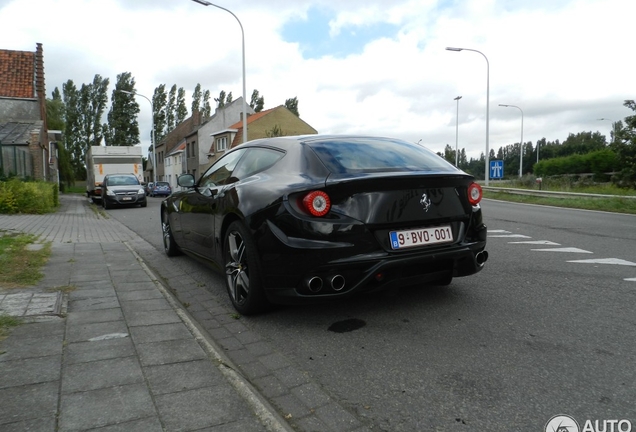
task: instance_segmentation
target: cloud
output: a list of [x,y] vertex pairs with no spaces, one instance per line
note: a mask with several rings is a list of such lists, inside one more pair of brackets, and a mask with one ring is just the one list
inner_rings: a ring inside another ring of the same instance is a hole
[[[610,123],[596,120],[601,117],[620,120],[631,113],[621,103],[634,97],[628,50],[636,3],[617,0],[393,0],[350,0],[341,3],[328,0],[269,1],[243,0],[229,5],[244,27],[248,100],[254,88],[264,95],[267,109],[281,104],[288,98],[298,97],[301,117],[321,132],[376,134],[420,141],[436,152],[455,141],[456,96],[462,95],[459,106],[459,144],[473,158],[485,150],[486,90],[488,85],[490,100],[490,146],[495,149],[519,141],[520,120],[518,111],[499,107],[499,103],[518,105],[524,110],[524,141],[566,139],[569,133],[599,130],[609,137]],[[198,82],[215,96],[223,89],[237,97],[242,93],[241,30],[235,18],[224,11],[185,0],[33,0],[28,2],[0,0],[3,25],[0,29],[1,48],[34,51],[36,42],[43,43],[48,94],[71,78],[78,87],[100,74],[114,85],[117,74],[128,71],[135,77],[138,92],[150,97],[159,84],[176,84],[190,95]],[[149,109],[142,100],[139,120],[143,140],[150,125]],[[476,52],[446,52],[447,45],[480,50],[489,61]]]

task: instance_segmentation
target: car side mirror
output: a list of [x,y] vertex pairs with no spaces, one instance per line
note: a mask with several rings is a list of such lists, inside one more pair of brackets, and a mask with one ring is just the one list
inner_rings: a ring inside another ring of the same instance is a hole
[[194,175],[190,174],[184,174],[180,176],[179,176],[177,180],[177,184],[182,187],[190,188],[194,187],[195,183]]

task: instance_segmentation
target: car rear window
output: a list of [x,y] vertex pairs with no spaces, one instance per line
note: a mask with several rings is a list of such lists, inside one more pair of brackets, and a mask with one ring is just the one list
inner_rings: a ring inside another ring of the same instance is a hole
[[107,178],[107,184],[110,185],[140,185],[140,183],[138,179],[134,176],[124,175],[120,175],[122,176],[111,176]]
[[168,187],[170,186],[168,182],[157,182],[156,186],[159,187]]
[[306,142],[315,152],[328,169],[334,173],[387,172],[400,171],[436,171],[451,172],[457,170],[454,166],[421,145],[405,141],[379,138],[337,138],[330,140],[312,141]]

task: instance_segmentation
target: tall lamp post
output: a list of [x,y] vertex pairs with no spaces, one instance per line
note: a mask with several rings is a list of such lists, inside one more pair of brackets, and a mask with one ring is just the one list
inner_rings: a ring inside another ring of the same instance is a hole
[[246,80],[245,57],[245,39],[244,30],[241,22],[237,16],[231,11],[225,8],[212,3],[205,0],[191,0],[202,5],[207,6],[212,6],[225,11],[231,14],[237,21],[239,25],[241,30],[242,40],[242,76],[243,84],[242,82],[243,98],[243,143],[247,143],[247,114],[246,91]]
[[519,109],[521,113],[521,131],[520,152],[520,162],[519,175],[520,179],[522,177],[523,167],[523,120],[524,114],[523,116],[523,111],[520,107],[513,105],[499,104],[499,106],[506,107],[511,107]]
[[154,115],[154,105],[152,101],[147,97],[141,94],[134,92],[123,90],[119,90],[119,92],[124,93],[135,96],[139,96],[144,98],[150,103],[151,107],[151,137],[153,148],[153,181],[156,185],[157,179],[157,169],[156,144],[155,136]]
[[458,123],[459,101],[462,97],[463,96],[458,96],[453,100],[457,101],[457,105],[456,122],[456,155],[455,166],[458,167]]
[[481,52],[477,50],[465,48],[447,47],[446,50],[459,52],[464,50],[476,52],[482,55],[486,61],[487,67],[487,95],[486,118],[486,142],[485,165],[485,185],[488,186],[489,184],[489,62],[487,57]]

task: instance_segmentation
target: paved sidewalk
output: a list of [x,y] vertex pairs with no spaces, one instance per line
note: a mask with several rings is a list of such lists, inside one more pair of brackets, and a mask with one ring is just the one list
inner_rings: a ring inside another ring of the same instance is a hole
[[106,219],[93,212],[81,196],[61,195],[62,206],[57,213],[49,215],[0,216],[0,231],[35,233],[44,241],[52,242],[51,258],[43,270],[45,276],[37,286],[17,289],[0,288],[0,314],[18,316],[24,323],[12,329],[7,339],[0,341],[0,431],[81,431],[86,430],[113,431],[290,431],[290,427],[226,362],[205,335],[161,284],[129,244],[136,238],[135,234],[113,219]]

